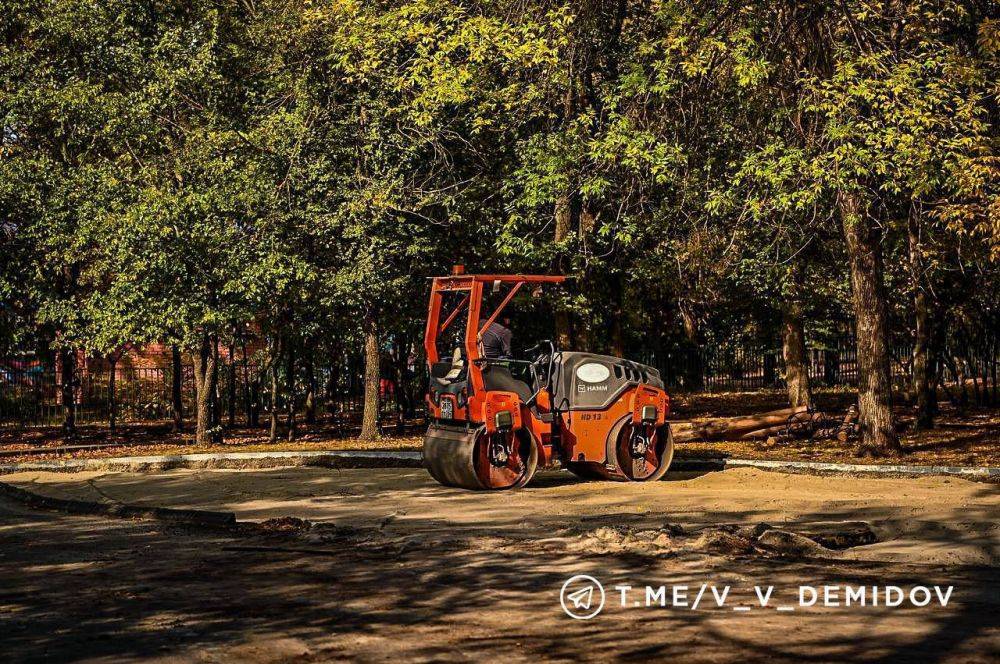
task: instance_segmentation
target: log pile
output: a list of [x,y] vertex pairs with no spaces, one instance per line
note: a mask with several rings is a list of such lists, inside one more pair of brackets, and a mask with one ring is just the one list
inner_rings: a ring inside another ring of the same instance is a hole
[[757,415],[672,423],[675,442],[726,440],[767,440],[770,444],[805,439],[811,440],[834,439],[844,442],[857,434],[857,410],[853,405],[843,417],[835,417],[803,407],[782,409],[763,413]]

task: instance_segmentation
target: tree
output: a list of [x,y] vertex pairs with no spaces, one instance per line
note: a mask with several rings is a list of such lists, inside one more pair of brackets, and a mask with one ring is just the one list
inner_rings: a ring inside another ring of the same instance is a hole
[[455,211],[464,192],[484,185],[485,170],[477,146],[501,137],[505,128],[494,115],[518,104],[526,88],[506,73],[545,58],[545,44],[533,35],[531,26],[509,25],[485,10],[481,15],[445,1],[373,4],[334,3],[308,14],[308,20],[291,20],[292,29],[279,38],[282,66],[278,75],[284,87],[273,123],[295,135],[296,155],[283,182],[307,215],[302,219],[315,230],[314,254],[330,275],[322,281],[328,296],[349,308],[365,352],[365,409],[361,437],[368,440],[378,435],[379,362],[388,331],[403,312],[421,312],[425,286],[419,276],[436,273],[453,261],[458,238],[468,238]]
[[105,285],[101,262],[97,259],[103,221],[108,210],[119,206],[137,163],[129,149],[143,126],[139,90],[144,76],[141,43],[145,26],[141,19],[133,23],[116,20],[123,15],[143,12],[138,4],[109,1],[87,6],[71,2],[19,2],[0,5],[4,42],[0,49],[0,115],[3,119],[0,171],[0,203],[6,230],[13,232],[22,274],[31,276],[19,284],[19,308],[49,344],[58,349],[65,431],[72,436],[75,430],[75,390],[77,354],[86,346],[93,321],[85,304],[92,291]]

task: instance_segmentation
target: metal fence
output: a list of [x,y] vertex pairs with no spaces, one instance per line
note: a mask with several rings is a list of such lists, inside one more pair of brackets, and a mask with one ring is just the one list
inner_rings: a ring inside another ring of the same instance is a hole
[[[113,409],[118,423],[150,423],[169,420],[173,415],[173,372],[171,368],[119,368],[115,372],[113,400],[110,368],[80,371],[74,383],[75,416],[78,424],[108,424]],[[60,424],[63,419],[61,374],[52,369],[38,367],[27,369],[0,368],[0,427]],[[316,369],[311,380],[298,379],[295,392],[295,411],[304,414],[310,399],[316,418],[334,419],[348,426],[360,420],[363,408],[363,362],[351,361],[341,365]],[[228,424],[255,424],[267,418],[275,398],[264,373],[257,365],[220,364],[217,388],[220,420]],[[423,376],[408,376],[404,378],[383,378],[379,384],[381,422],[391,423],[418,416],[422,404]],[[184,366],[181,377],[181,402],[186,418],[193,415],[195,404],[193,367]],[[282,376],[277,397],[278,411],[288,410],[288,391]]]
[[[782,388],[784,384],[784,362],[781,350],[753,345],[718,345],[701,347],[677,346],[659,353],[649,352],[641,355],[640,360],[659,369],[666,385],[674,389],[721,392]],[[856,349],[847,345],[839,345],[835,348],[807,349],[806,359],[809,376],[813,384],[828,386],[856,386],[857,378]],[[902,348],[894,351],[893,374],[899,378],[909,371],[901,359],[907,357],[908,350]]]
[[[682,347],[636,353],[632,358],[658,368],[667,386],[673,390],[721,392],[781,388],[784,384],[784,363],[779,349],[748,345],[728,344],[702,347]],[[118,367],[115,372],[114,399],[112,403],[110,370],[81,371],[74,390],[78,424],[108,423],[113,405],[118,423],[159,422],[172,418],[172,369]],[[63,416],[59,375],[53,370],[40,367],[23,369],[5,368],[10,364],[0,364],[0,427],[59,424]],[[352,426],[359,423],[363,408],[363,361],[359,358],[347,358],[339,364],[318,368],[297,378],[295,411],[305,413],[307,396],[311,393],[315,417]],[[219,417],[224,424],[255,424],[265,420],[274,399],[262,368],[238,362],[220,365],[218,385]],[[994,344],[956,354],[946,352],[940,371],[946,383],[966,385],[977,403],[997,403],[998,346]],[[418,359],[404,372],[380,379],[380,421],[389,425],[422,416],[425,379],[423,363]],[[808,370],[813,385],[832,386],[856,386],[858,377],[856,349],[848,338],[833,347],[807,350]],[[909,376],[912,347],[902,344],[892,349],[892,376],[898,388],[906,387]],[[180,385],[185,416],[193,415],[194,399],[193,369],[189,366],[184,368]],[[283,375],[278,396],[278,410],[288,410]]]
[[[666,385],[673,389],[716,392],[744,391],[784,388],[785,367],[781,349],[750,345],[718,345],[701,347],[677,346],[662,351],[641,353],[636,359],[658,368]],[[973,391],[990,390],[992,402],[996,401],[997,373],[1000,362],[1000,349],[993,346],[984,346],[959,353],[945,352],[939,369],[945,384],[968,383]],[[857,349],[852,339],[844,339],[832,347],[807,349],[806,362],[811,384],[830,387],[852,387],[858,384]],[[900,389],[905,387],[910,379],[913,346],[899,343],[891,348],[890,373],[895,386]]]

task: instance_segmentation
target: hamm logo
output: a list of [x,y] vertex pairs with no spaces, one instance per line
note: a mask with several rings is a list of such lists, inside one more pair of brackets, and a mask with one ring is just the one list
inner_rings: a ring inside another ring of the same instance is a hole
[[586,383],[592,384],[601,383],[607,381],[610,376],[610,371],[607,366],[597,363],[587,363],[580,366],[576,371],[577,378]]

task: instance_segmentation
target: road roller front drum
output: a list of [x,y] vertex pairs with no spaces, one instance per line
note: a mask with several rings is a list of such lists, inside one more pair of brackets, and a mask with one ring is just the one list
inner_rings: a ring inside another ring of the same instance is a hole
[[424,463],[431,475],[439,482],[448,486],[477,490],[499,490],[523,487],[534,476],[538,463],[538,453],[537,444],[526,430],[487,432],[485,427],[470,429],[440,425],[430,425],[424,441]]

